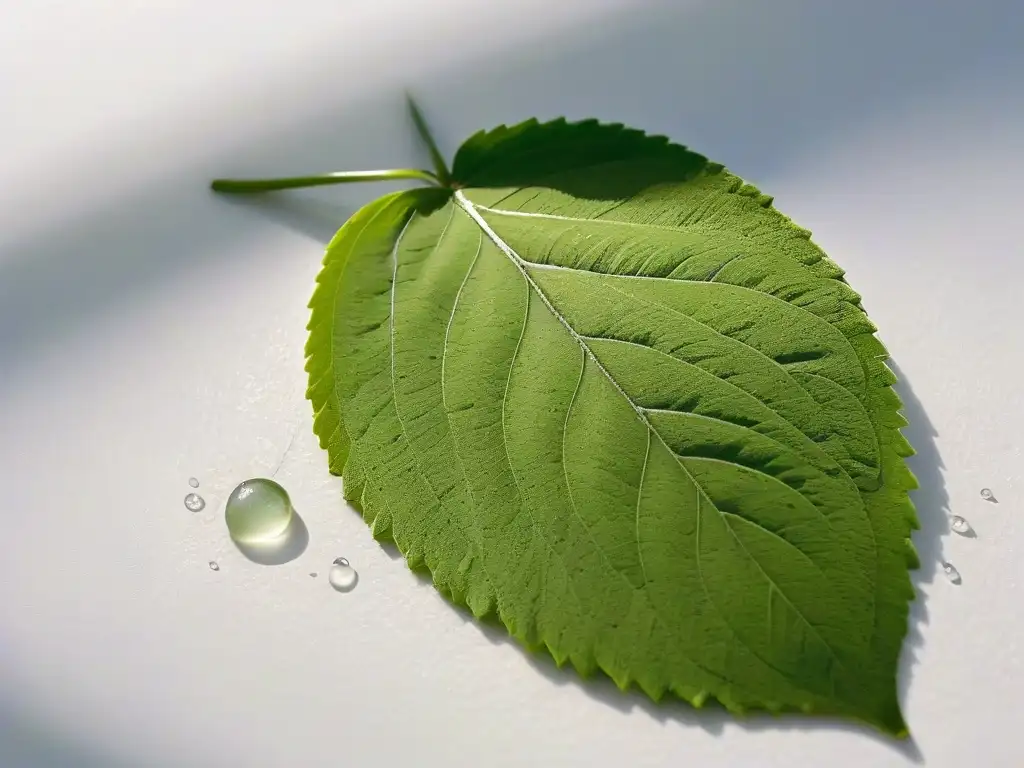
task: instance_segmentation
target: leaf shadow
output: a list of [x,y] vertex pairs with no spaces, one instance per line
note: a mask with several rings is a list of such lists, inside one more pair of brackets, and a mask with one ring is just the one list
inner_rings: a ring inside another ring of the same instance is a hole
[[916,651],[924,644],[923,627],[928,624],[926,597],[920,586],[934,581],[943,560],[943,539],[950,532],[949,517],[950,501],[943,474],[945,468],[936,441],[938,434],[923,405],[915,393],[909,379],[895,360],[890,359],[886,362],[899,379],[894,386],[903,403],[902,411],[909,424],[901,430],[917,453],[906,460],[907,465],[917,478],[919,486],[911,495],[920,525],[919,530],[914,532],[912,539],[920,560],[920,567],[911,572],[916,598],[911,604],[908,622],[908,632],[901,659],[899,683],[901,700],[905,700],[914,668],[918,660]]
[[[463,606],[455,606],[465,622],[474,626],[488,641],[497,646],[513,645],[524,657],[531,668],[555,685],[561,687],[570,686],[601,705],[626,715],[638,712],[663,724],[674,722],[689,727],[696,727],[713,736],[722,736],[729,727],[752,733],[770,731],[802,732],[821,731],[829,732],[843,731],[869,738],[901,755],[916,764],[924,763],[924,756],[914,739],[897,740],[863,723],[836,717],[787,712],[777,714],[766,711],[751,711],[740,716],[732,713],[712,698],[699,709],[676,697],[669,695],[657,703],[634,686],[623,691],[602,671],[584,679],[570,664],[559,667],[551,656],[542,652],[532,652],[522,647],[496,619],[478,620]],[[430,576],[422,576],[428,584]]]
[[[394,561],[405,559],[394,541],[390,539],[376,538],[378,544],[387,556]],[[431,580],[428,573],[412,570],[413,574],[424,583],[432,586]]]
[[352,214],[351,208],[322,200],[309,193],[275,192],[256,196],[226,196],[222,199],[229,204],[280,225],[296,233],[325,244],[329,243],[339,229]]

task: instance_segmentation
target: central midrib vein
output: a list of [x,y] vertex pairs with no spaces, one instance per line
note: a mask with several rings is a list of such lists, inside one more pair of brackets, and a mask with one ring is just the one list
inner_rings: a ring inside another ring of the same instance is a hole
[[515,266],[530,286],[548,309],[579,345],[636,413],[637,417],[648,429],[657,434],[641,408],[634,402],[594,354],[585,340],[568,322],[556,308],[525,267],[525,263],[513,249],[495,232],[467,198],[461,190],[457,190],[454,196],[459,205],[481,229],[491,241]]
[[[519,272],[552,314],[576,341],[612,385],[631,407],[638,418],[676,460],[677,464],[698,491],[698,531],[700,523],[700,497],[702,497],[718,512],[716,505],[651,423],[642,408],[637,405],[597,357],[581,335],[575,331],[565,318],[556,308],[527,270],[524,262],[514,250],[494,231],[461,190],[455,190],[454,197],[456,202],[487,236],[496,247],[515,265]],[[841,667],[845,666],[834,650],[817,629],[789,599],[783,591],[750,553],[727,521],[722,520],[727,529],[740,548],[755,565],[769,583],[783,598],[825,646]],[[705,594],[708,587],[704,584]]]

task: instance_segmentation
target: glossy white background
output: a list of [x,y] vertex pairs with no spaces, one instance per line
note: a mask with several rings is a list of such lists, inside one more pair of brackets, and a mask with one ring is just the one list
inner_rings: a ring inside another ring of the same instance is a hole
[[[863,0],[841,4],[807,0],[527,0],[481,3],[464,0],[176,0],[0,3],[0,664],[0,766],[478,766],[904,766],[1024,765],[1020,720],[1024,483],[1021,479],[1024,353],[1020,324],[1022,173],[1024,169],[1024,12],[1016,0]],[[387,187],[334,190],[245,203],[213,198],[204,187],[211,175],[271,174],[423,164],[401,103],[403,87],[414,88],[447,153],[476,129],[535,116],[601,117],[669,135],[721,161],[765,190],[847,270],[899,366],[919,479],[919,591],[899,684],[914,743],[897,745],[855,726],[794,717],[742,721],[673,704],[658,708],[600,681],[587,685],[470,622],[373,540],[357,515],[345,506],[312,437],[302,364],[306,304],[326,240],[355,208]],[[246,560],[227,540],[221,505],[236,482],[279,465],[279,472],[310,532],[309,548],[293,563],[265,567]],[[362,575],[354,592],[336,595],[325,580],[331,560],[343,554]],[[182,505],[189,475],[199,476],[208,507],[195,515]],[[973,540],[949,533],[948,514],[963,514],[978,532]],[[943,580],[942,558],[960,568],[962,586]],[[982,486],[993,488],[999,504],[980,500]]]

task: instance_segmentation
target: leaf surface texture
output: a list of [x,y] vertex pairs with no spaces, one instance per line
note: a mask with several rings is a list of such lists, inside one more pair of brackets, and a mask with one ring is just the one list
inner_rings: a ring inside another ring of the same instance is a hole
[[428,568],[438,589],[482,618],[494,614],[519,641],[587,674],[600,668],[622,687],[635,684],[656,700],[670,692],[699,706],[711,696],[738,713],[755,707],[843,714],[905,736],[894,683],[916,559],[908,539],[916,520],[906,492],[916,486],[903,458],[911,454],[883,346],[842,271],[758,190],[686,148],[615,125],[530,122],[472,136],[458,152],[452,169],[459,188],[395,193],[357,212],[330,244],[313,300],[307,365],[317,433],[346,492],[380,539],[393,539],[412,566]]

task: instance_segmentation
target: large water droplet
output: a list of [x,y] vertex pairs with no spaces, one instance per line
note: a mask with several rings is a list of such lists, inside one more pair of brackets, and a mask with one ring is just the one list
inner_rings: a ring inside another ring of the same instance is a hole
[[958,515],[951,518],[951,527],[954,532],[963,535],[967,535],[972,533],[972,528],[966,519]]
[[195,477],[189,477],[188,482],[189,486],[193,488],[198,488],[200,484],[198,479]]
[[289,496],[283,487],[269,479],[256,478],[242,482],[231,493],[227,501],[225,511],[225,519],[231,538],[241,544],[266,544],[280,537],[287,531],[292,519],[293,511]]
[[348,592],[355,588],[358,582],[358,574],[356,570],[352,568],[347,559],[340,557],[335,560],[330,570],[328,580],[332,587],[339,592]]
[[209,561],[208,565],[211,571],[218,571],[221,569],[220,568],[219,564],[215,561]]
[[986,500],[997,504],[997,500],[990,488],[983,488],[980,492],[981,497]]
[[184,499],[184,504],[186,508],[193,512],[198,512],[204,509],[206,504],[203,497],[196,493],[188,493]]
[[951,563],[945,562],[942,565],[945,576],[950,582],[957,585],[961,583],[961,576],[958,570]]

